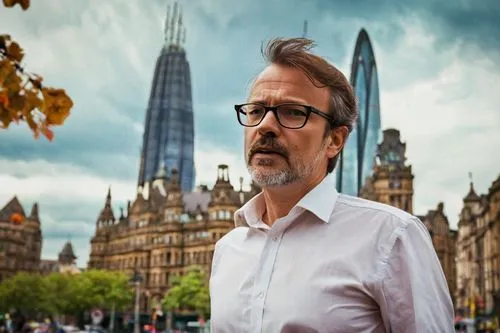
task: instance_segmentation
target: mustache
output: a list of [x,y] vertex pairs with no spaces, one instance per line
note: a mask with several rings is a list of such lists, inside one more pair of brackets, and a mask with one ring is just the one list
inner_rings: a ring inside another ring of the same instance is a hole
[[264,150],[268,152],[276,153],[288,159],[289,154],[287,150],[273,137],[267,136],[263,136],[250,147],[248,154],[248,161],[252,158],[254,154],[260,151]]

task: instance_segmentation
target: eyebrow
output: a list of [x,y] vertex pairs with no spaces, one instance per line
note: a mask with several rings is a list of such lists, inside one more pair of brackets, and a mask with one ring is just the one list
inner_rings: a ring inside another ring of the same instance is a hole
[[[303,100],[294,100],[289,99],[285,100],[281,100],[277,103],[274,105],[287,104],[297,104],[306,105],[307,103]],[[248,103],[254,103],[266,105],[268,104],[266,101],[262,100],[250,100],[252,99],[248,100]]]

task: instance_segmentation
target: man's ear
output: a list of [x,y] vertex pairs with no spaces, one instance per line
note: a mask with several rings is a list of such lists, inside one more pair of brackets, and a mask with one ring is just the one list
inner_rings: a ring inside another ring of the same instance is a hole
[[328,136],[327,147],[327,154],[328,158],[332,158],[339,154],[346,142],[349,132],[347,126],[341,126],[335,128],[331,130]]

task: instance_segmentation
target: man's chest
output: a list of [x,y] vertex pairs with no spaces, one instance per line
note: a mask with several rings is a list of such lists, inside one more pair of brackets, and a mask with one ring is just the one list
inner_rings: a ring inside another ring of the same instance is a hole
[[293,245],[281,236],[271,234],[255,238],[238,246],[225,248],[219,259],[211,283],[212,292],[213,318],[215,323],[234,324],[233,329],[243,332],[361,332],[365,331],[376,332],[377,328],[383,329],[377,306],[370,296],[363,283],[369,265],[365,265],[363,256],[367,254],[354,247],[335,252],[335,247],[324,246],[321,242],[298,247]]

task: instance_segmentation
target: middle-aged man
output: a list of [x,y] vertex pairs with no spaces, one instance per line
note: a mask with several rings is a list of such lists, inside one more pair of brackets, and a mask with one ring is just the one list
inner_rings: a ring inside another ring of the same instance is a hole
[[235,228],[216,243],[210,281],[212,333],[279,332],[394,332],[398,333],[453,332],[453,308],[446,280],[425,226],[415,217],[397,208],[337,193],[331,173],[356,119],[357,111],[352,87],[341,72],[322,58],[311,53],[312,40],[297,38],[293,39],[277,39],[270,42],[264,52],[268,64],[251,85],[247,103],[235,106],[239,123],[245,127],[245,152],[248,169],[254,182],[262,188],[262,192],[253,198],[235,213]]

